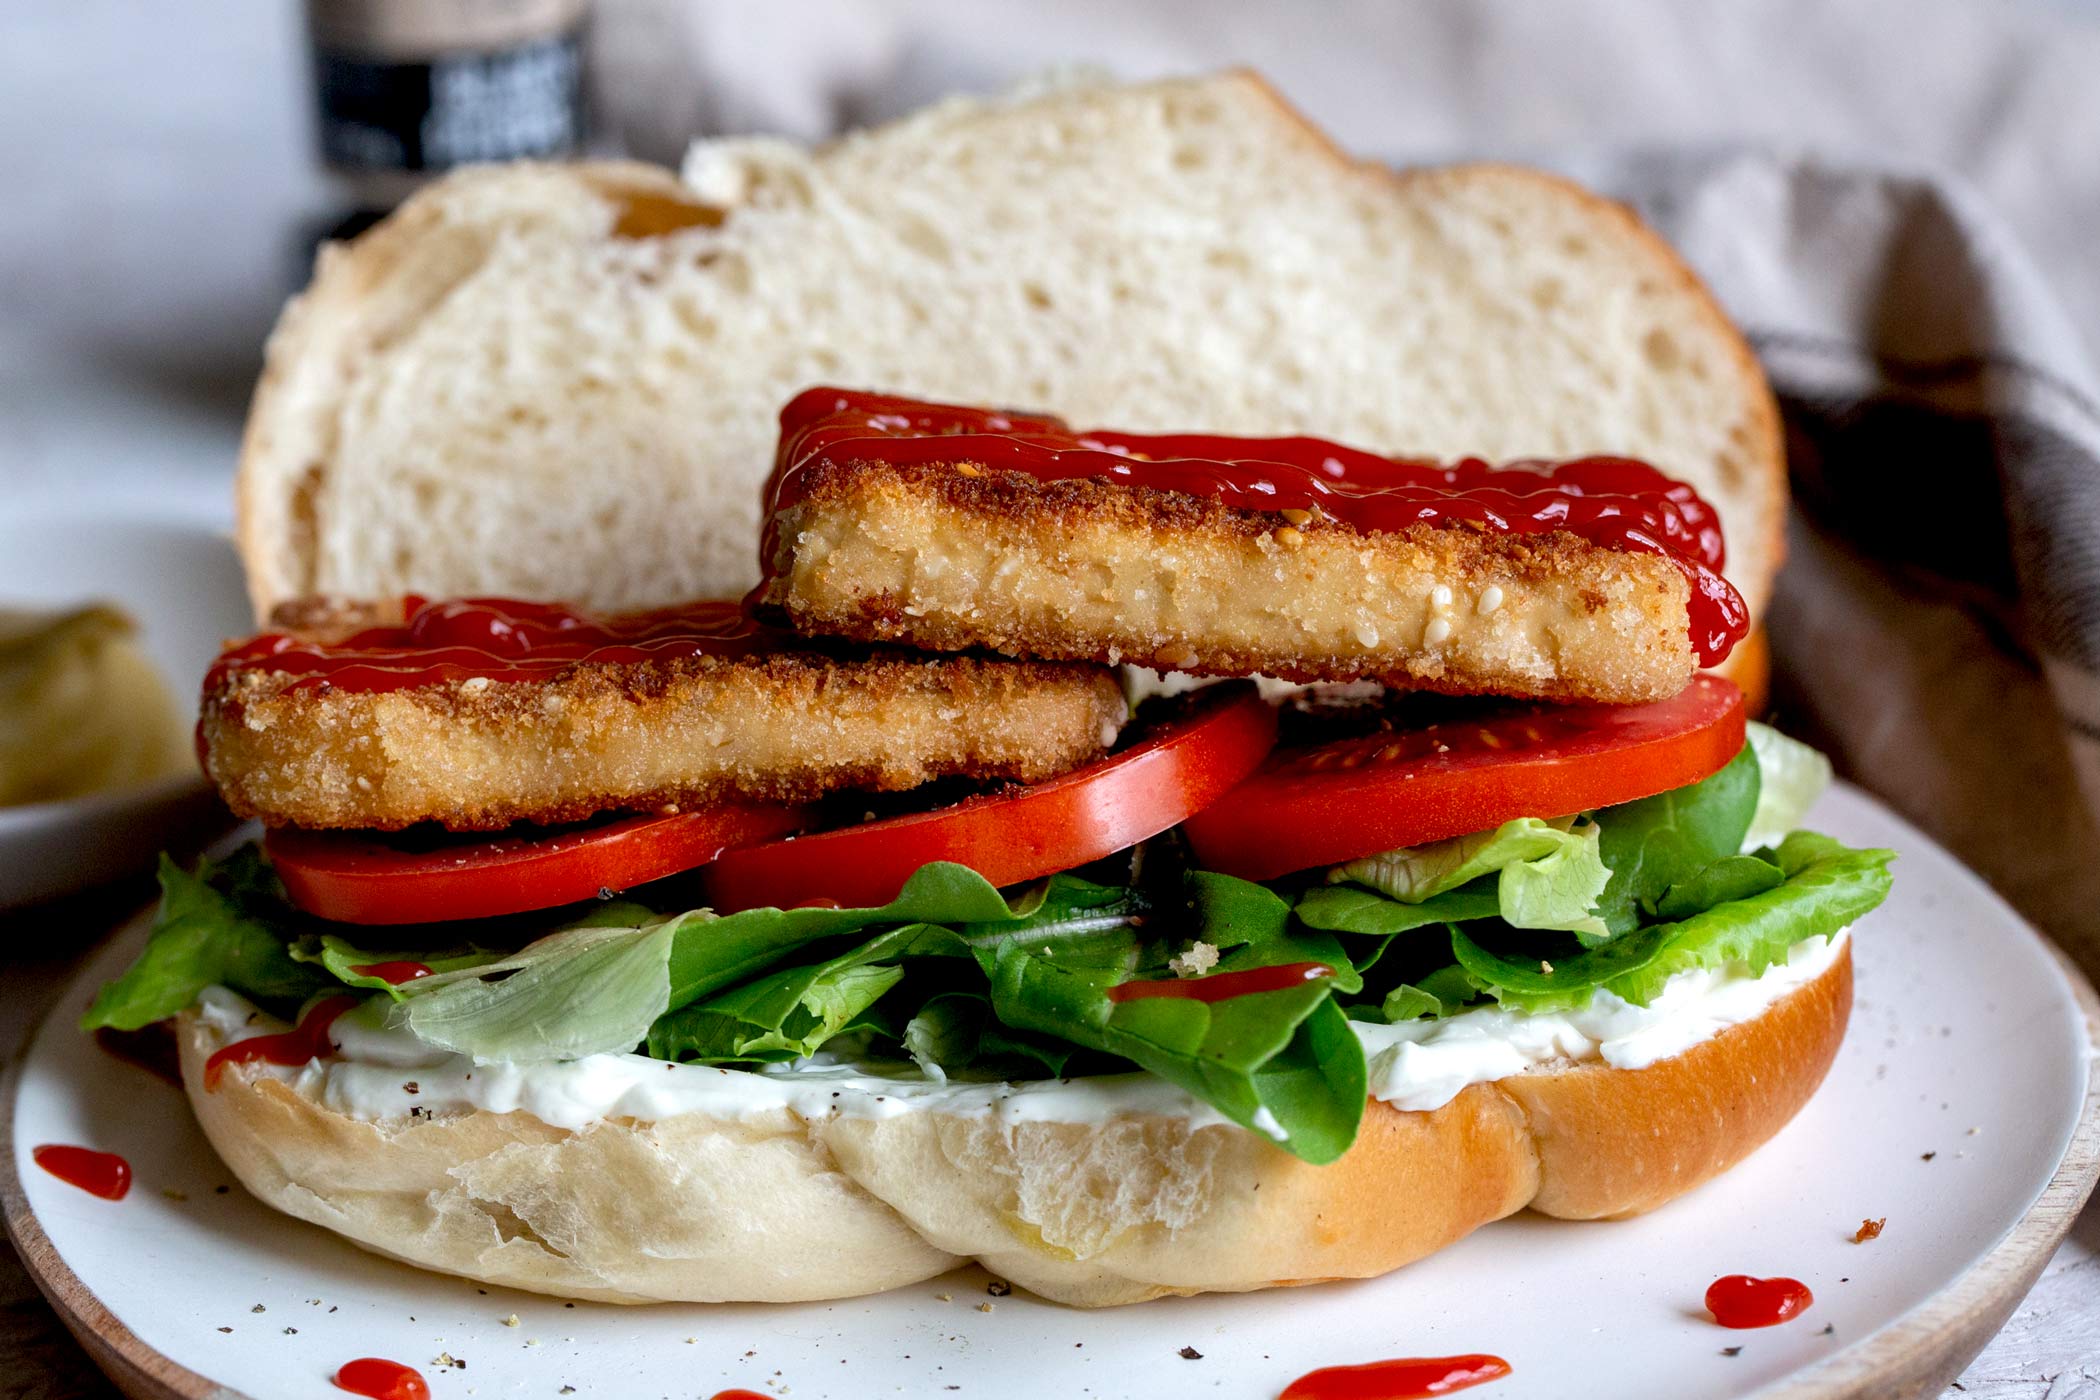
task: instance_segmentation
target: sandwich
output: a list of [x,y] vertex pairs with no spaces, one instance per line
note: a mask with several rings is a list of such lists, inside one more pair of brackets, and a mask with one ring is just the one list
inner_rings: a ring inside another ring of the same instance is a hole
[[[1431,463],[1325,441],[1077,429],[1050,415],[816,387],[786,404],[761,519],[762,580],[744,602],[622,616],[499,599],[407,600],[399,617],[281,630],[230,647],[207,683],[200,732],[207,773],[266,836],[195,872],[163,866],[164,903],[142,957],[88,1009],[89,1028],[173,1022],[189,1100],[218,1153],[256,1196],[386,1255],[487,1282],[610,1302],[823,1300],[893,1288],[974,1261],[1050,1300],[1085,1306],[1380,1275],[1521,1208],[1586,1220],[1647,1211],[1736,1164],[1793,1117],[1836,1055],[1851,1005],[1850,928],[1886,896],[1890,856],[1796,828],[1829,773],[1818,754],[1749,719],[1741,689],[1713,671],[1750,630],[1715,508],[1693,487],[1632,458]],[[1113,667],[1130,660],[1172,673],[1170,690],[1127,703]]]

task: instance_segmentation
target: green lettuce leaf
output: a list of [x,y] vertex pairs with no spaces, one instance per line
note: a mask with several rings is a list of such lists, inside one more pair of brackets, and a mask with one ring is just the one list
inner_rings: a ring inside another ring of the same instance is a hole
[[779,969],[662,1015],[648,1031],[648,1053],[656,1058],[705,1062],[740,1061],[784,1061],[809,1056],[833,1037],[850,1030],[868,1028],[863,1015],[906,976],[900,961],[911,956],[967,956],[967,951],[952,932],[934,925],[914,924],[889,931],[823,961]]
[[1671,885],[1656,904],[1656,917],[1670,921],[1680,920],[1723,904],[1762,893],[1783,883],[1786,874],[1776,864],[1751,855],[1725,856],[1706,866],[1687,880]]
[[1764,724],[1752,722],[1747,725],[1748,741],[1757,756],[1762,781],[1754,814],[1742,847],[1746,849],[1778,845],[1801,821],[1832,781],[1831,763],[1822,753]]
[[676,937],[693,916],[675,916],[632,928],[587,925],[561,930],[504,959],[407,983],[393,1014],[425,1042],[484,1062],[542,1062],[633,1050],[646,1039],[652,1024],[666,1010],[670,994],[668,964]]
[[1594,815],[1601,832],[1601,857],[1611,876],[1598,902],[1598,911],[1612,934],[1625,935],[1653,917],[1656,903],[1671,886],[1687,881],[1716,860],[1741,853],[1760,792],[1759,759],[1748,743],[1729,764],[1701,782],[1649,798],[1602,809]]
[[993,1012],[1006,1026],[1052,1036],[1133,1062],[1189,1091],[1238,1124],[1263,1132],[1309,1163],[1332,1161],[1351,1143],[1366,1100],[1362,1049],[1330,994],[1330,986],[1355,982],[1348,959],[1333,936],[1293,925],[1287,902],[1258,885],[1200,871],[1188,877],[1195,940],[1229,951],[1217,963],[1215,974],[1301,961],[1319,961],[1337,969],[1336,983],[1314,982],[1212,1002],[1162,996],[1112,1001],[1108,990],[1142,970],[1148,960],[1138,930],[1125,928],[1122,948],[1099,936],[1088,942],[1003,939],[989,948]]
[[380,977],[358,972],[356,968],[394,962],[419,962],[436,974],[484,968],[503,959],[501,953],[470,948],[438,953],[416,950],[377,951],[358,947],[336,934],[307,935],[291,945],[290,954],[296,961],[317,965],[348,987],[380,991],[396,1002],[404,998],[412,984],[393,984]]
[[1759,893],[1714,906],[1677,922],[1648,925],[1600,946],[1554,959],[1488,949],[1460,927],[1451,930],[1454,957],[1474,983],[1506,1006],[1535,1013],[1579,1009],[1602,986],[1635,1005],[1649,1005],[1672,976],[1688,970],[1737,966],[1753,977],[1786,958],[1793,945],[1809,938],[1830,936],[1881,904],[1890,887],[1890,850],[1848,848],[1826,836],[1797,831],[1781,845],[1775,859],[1783,882]]
[[1754,976],[1784,960],[1793,944],[1812,937],[1833,935],[1880,905],[1891,889],[1894,852],[1883,849],[1851,849],[1827,836],[1803,831],[1788,836],[1777,849],[1776,860],[1785,882],[1767,891],[1715,906],[1665,928],[1669,934],[1652,959],[1612,980],[1610,989],[1632,1004],[1648,1005],[1671,976],[1688,969],[1735,964]]
[[287,938],[267,912],[277,899],[275,882],[255,846],[238,849],[222,863],[200,862],[195,874],[184,871],[163,854],[157,871],[162,897],[145,950],[124,973],[104,986],[80,1021],[81,1028],[131,1030],[170,1017],[190,1006],[205,987],[219,983],[273,1010],[288,1011],[333,982],[324,970],[301,963],[291,955]]
[[1328,873],[1329,883],[1351,882],[1371,888],[1402,904],[1418,904],[1457,890],[1487,875],[1497,875],[1498,914],[1514,927],[1572,931],[1587,940],[1601,940],[1609,931],[1595,908],[1610,879],[1594,823],[1580,820],[1556,822],[1520,817],[1490,831],[1381,854],[1341,865]]
[[1501,907],[1496,877],[1484,877],[1416,903],[1402,903],[1362,887],[1344,884],[1317,886],[1304,890],[1295,907],[1296,916],[1309,927],[1336,932],[1387,937],[1424,927],[1498,916]]
[[[701,911],[691,916],[676,937],[670,961],[670,1007],[674,1009],[752,977],[822,940],[853,934],[872,926],[917,923],[951,925],[985,922],[1009,923],[1027,917],[1029,910],[1011,907],[997,889],[967,867],[949,863],[932,863],[918,869],[890,905],[872,909],[755,909],[720,917]],[[1041,901],[1042,886],[1025,898]]]

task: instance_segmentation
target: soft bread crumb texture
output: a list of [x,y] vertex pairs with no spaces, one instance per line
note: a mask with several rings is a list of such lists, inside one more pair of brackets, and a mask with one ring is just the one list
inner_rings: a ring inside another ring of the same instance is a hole
[[1618,703],[1654,701],[1679,692],[1693,673],[1684,576],[1662,556],[1601,548],[1569,534],[1517,535],[1430,526],[1367,534],[1328,519],[1291,524],[1280,515],[1236,510],[1193,496],[1090,481],[1041,482],[1019,471],[983,471],[968,462],[901,465],[849,461],[812,467],[805,499],[781,515],[766,600],[782,607],[799,630],[952,651],[981,646],[1020,656],[1098,661],[1214,675],[1262,674],[1300,682],[1372,679],[1416,689]]
[[235,813],[274,825],[393,830],[429,820],[457,830],[499,829],[519,821],[562,822],[609,810],[673,810],[728,798],[799,801],[846,789],[898,791],[947,775],[1031,783],[1059,775],[1099,755],[1116,735],[1128,712],[1114,673],[1098,666],[896,654],[867,659],[792,653],[741,659],[700,658],[636,665],[579,664],[552,682],[464,680],[381,692],[291,690],[269,671],[237,671],[205,695],[201,722],[208,776]]
[[202,1066],[221,1041],[204,1021],[185,1014],[179,1036],[186,1090],[208,1138],[244,1185],[265,1202],[397,1259],[492,1284],[601,1301],[793,1301],[858,1296],[931,1277],[970,1260],[1054,1302],[1100,1307],[1174,1294],[1248,1290],[1386,1273],[1524,1207],[1571,1219],[1616,1218],[1653,1209],[1739,1162],[1790,1120],[1824,1078],[1844,1033],[1853,995],[1849,947],[1821,977],[1689,1052],[1637,1070],[1591,1062],[1540,1069],[1467,1089],[1435,1112],[1403,1112],[1373,1101],[1353,1148],[1331,1166],[1310,1167],[1249,1131],[1136,1113],[1092,1125],[1015,1122],[921,1110],[880,1119],[768,1111],[731,1119],[684,1115],[656,1122],[608,1119],[571,1133],[520,1113],[473,1112],[371,1122],[348,1119],[252,1065],[229,1066],[215,1091],[203,1089]]
[[1779,558],[1785,483],[1774,401],[1748,348],[1680,260],[1624,208],[1547,174],[1491,164],[1402,172],[1347,159],[1251,74],[1066,90],[1015,102],[952,101],[815,151],[772,139],[699,143],[684,176],[637,164],[520,165],[459,171],[354,243],[324,248],[311,286],[280,319],[248,425],[239,480],[239,541],[258,613],[301,593],[541,596],[614,611],[738,593],[756,580],[760,487],[773,456],[779,405],[810,383],[841,383],[947,401],[1024,407],[1137,431],[1310,434],[1410,456],[1513,458],[1630,454],[1692,484],[1720,509],[1731,553],[1729,576],[1758,614]]

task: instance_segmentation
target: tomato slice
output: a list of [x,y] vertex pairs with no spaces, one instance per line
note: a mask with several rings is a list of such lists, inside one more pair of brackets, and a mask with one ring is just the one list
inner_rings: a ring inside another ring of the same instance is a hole
[[1672,699],[1636,707],[1528,705],[1478,718],[1277,751],[1256,774],[1185,824],[1192,849],[1202,867],[1255,881],[1492,828],[1512,818],[1565,816],[1686,786],[1720,769],[1738,753],[1745,739],[1745,706],[1735,684],[1703,674]]
[[776,837],[808,823],[809,809],[787,805],[730,803],[668,815],[643,815],[551,833],[507,834],[416,849],[373,833],[279,828],[266,832],[263,845],[294,904],[322,918],[364,925],[390,925],[488,917],[555,907],[631,887],[706,864],[734,846]]
[[1277,715],[1250,684],[1236,682],[1199,691],[1186,711],[1139,743],[1053,780],[928,811],[742,848],[724,854],[706,874],[713,907],[724,912],[764,906],[790,907],[820,903],[874,908],[893,900],[913,872],[930,861],[949,861],[968,866],[999,887],[1029,881],[1111,855],[1181,823],[1251,774],[1276,741]]

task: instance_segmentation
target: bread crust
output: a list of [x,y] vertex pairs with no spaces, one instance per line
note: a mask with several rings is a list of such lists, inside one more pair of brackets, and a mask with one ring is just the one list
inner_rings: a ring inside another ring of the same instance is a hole
[[1301,682],[1371,679],[1418,690],[1637,704],[1677,694],[1693,673],[1684,576],[1661,555],[1604,548],[1565,532],[1523,535],[1458,526],[1366,533],[1337,520],[1231,508],[1205,496],[1085,479],[1047,481],[970,462],[898,464],[845,460],[806,467],[800,501],[779,514],[765,597],[804,631],[945,650],[985,647],[1019,656],[1134,664],[1208,675],[1263,674]]
[[454,680],[384,692],[290,689],[284,676],[261,670],[234,668],[207,685],[200,722],[207,774],[234,812],[274,825],[395,830],[427,820],[457,830],[495,830],[522,821],[556,823],[611,810],[668,810],[730,798],[799,802],[844,789],[902,791],[946,775],[1029,783],[1062,774],[1104,751],[1128,714],[1114,674],[1098,666],[961,657],[924,658],[890,651],[867,658],[790,650],[739,657],[695,657],[640,664],[580,663],[548,681]]
[[[452,289],[470,281],[502,246],[538,236],[564,253],[617,255],[633,238],[703,226],[698,238],[736,234],[742,210],[710,206],[670,172],[637,164],[597,162],[558,167],[530,164],[462,171],[434,184],[354,243],[323,248],[311,288],[287,307],[272,340],[244,435],[238,484],[238,544],[259,618],[282,599],[313,591],[480,593],[514,591],[515,568],[494,558],[439,569],[405,557],[385,579],[345,566],[328,551],[332,522],[403,510],[400,500],[338,478],[338,448],[353,421],[352,398],[395,346],[425,327]],[[1728,435],[1700,486],[1722,506],[1737,562],[1729,573],[1756,618],[1762,614],[1782,551],[1786,478],[1777,405],[1747,343],[1680,256],[1624,206],[1543,171],[1487,163],[1402,171],[1353,159],[1257,76],[1245,71],[1136,89],[1142,99],[1183,97],[1272,118],[1314,166],[1350,175],[1370,203],[1396,192],[1418,216],[1437,204],[1519,187],[1547,193],[1625,259],[1628,294],[1658,286],[1682,294],[1685,330],[1724,361],[1716,367]],[[741,565],[710,559],[705,587],[689,569],[683,589],[625,580],[607,546],[582,541],[574,552],[593,561],[564,585],[535,592],[613,608],[649,606],[748,583]],[[823,316],[799,316],[826,378],[903,390],[936,389],[910,337],[838,360]],[[1142,425],[1156,410],[1136,401],[1118,416],[1064,394],[1030,393],[1022,381],[978,385],[986,398],[1027,402],[1082,418]],[[724,468],[665,453],[666,470],[686,482],[699,475],[732,495],[756,488],[757,461],[749,481],[709,476]],[[456,424],[448,406],[425,408],[417,424],[437,454],[447,435],[480,430]],[[799,384],[781,381],[760,402],[731,405],[751,426],[766,419]],[[1284,420],[1280,401],[1273,421],[1240,423],[1243,431],[1340,431],[1341,424]],[[1086,300],[1090,287],[1039,289],[1058,303]],[[1259,402],[1260,366],[1249,366],[1239,387]],[[1377,445],[1402,453],[1421,449],[1398,435]],[[1025,313],[1011,321],[1015,337],[1036,335]],[[806,159],[818,179],[830,157],[820,150]],[[1636,444],[1597,441],[1586,450],[1633,450]],[[641,375],[664,367],[640,362],[615,369]],[[695,437],[716,433],[719,422],[697,422]],[[654,437],[658,424],[638,421],[636,436]],[[1273,136],[1249,120],[1250,141]],[[624,296],[643,296],[615,274]],[[878,131],[848,146],[885,140]],[[682,499],[666,486],[663,503]]]
[[609,1119],[571,1133],[520,1113],[475,1112],[367,1122],[344,1117],[267,1072],[236,1064],[207,1092],[201,1066],[221,1040],[205,1020],[186,1014],[179,1033],[186,1089],[204,1130],[232,1171],[263,1201],[400,1260],[494,1284],[602,1301],[788,1301],[854,1296],[930,1277],[971,1258],[1050,1300],[1090,1307],[1211,1291],[1240,1291],[1386,1273],[1524,1207],[1571,1219],[1615,1218],[1651,1209],[1740,1162],[1788,1121],[1823,1080],[1844,1033],[1853,994],[1849,944],[1826,971],[1751,1020],[1645,1069],[1552,1065],[1466,1090],[1434,1112],[1406,1112],[1372,1101],[1355,1145],[1334,1165],[1312,1168],[1250,1132],[1134,1112],[1097,1124],[998,1121],[921,1109],[884,1118],[798,1117],[783,1108],[732,1119],[688,1114],[651,1123]]

